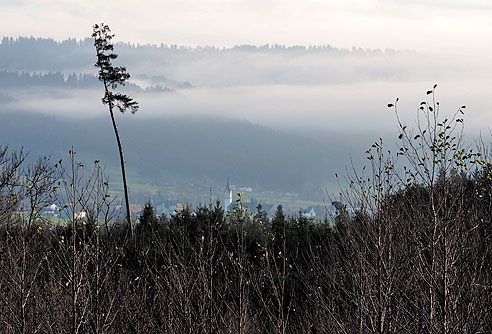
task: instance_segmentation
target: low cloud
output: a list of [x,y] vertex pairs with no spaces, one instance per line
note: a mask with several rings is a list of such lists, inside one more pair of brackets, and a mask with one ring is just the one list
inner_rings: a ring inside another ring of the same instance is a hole
[[[410,125],[414,122],[420,101],[428,99],[424,92],[434,84],[430,81],[405,83],[357,83],[322,86],[269,85],[222,88],[198,88],[169,93],[141,93],[132,95],[140,102],[141,108],[136,115],[116,115],[120,117],[151,118],[165,116],[188,117],[208,115],[225,119],[238,118],[284,130],[310,130],[335,131],[347,134],[370,133],[376,134],[396,130],[396,125],[393,111],[385,105],[394,102],[396,96],[400,98],[399,111],[404,121]],[[100,103],[101,91],[95,90],[60,92],[49,94],[42,92],[17,94],[15,102],[8,103],[9,109],[35,111],[64,118],[84,119],[98,117],[107,113],[107,109]],[[488,102],[484,97],[488,94],[487,86],[467,88],[467,83],[462,81],[448,81],[439,84],[436,95],[441,102],[442,115],[451,115],[461,105],[467,105],[466,125],[474,134],[488,129],[488,124],[492,124],[492,116],[489,111]]]

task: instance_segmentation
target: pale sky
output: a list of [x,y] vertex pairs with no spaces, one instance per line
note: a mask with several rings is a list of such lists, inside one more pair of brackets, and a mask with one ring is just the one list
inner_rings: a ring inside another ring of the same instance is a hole
[[304,0],[144,0],[137,1],[115,0],[0,0],[0,30],[4,36],[19,36],[52,37],[59,40],[71,37],[82,38],[90,35],[92,23],[101,22],[108,23],[117,36],[117,40],[139,43],[162,43],[194,46],[200,45],[231,46],[238,44],[255,44],[276,43],[288,45],[330,44],[337,47],[345,47],[412,49],[423,52],[451,52],[455,54],[477,54],[490,52],[489,38],[492,32],[492,2],[485,0]]

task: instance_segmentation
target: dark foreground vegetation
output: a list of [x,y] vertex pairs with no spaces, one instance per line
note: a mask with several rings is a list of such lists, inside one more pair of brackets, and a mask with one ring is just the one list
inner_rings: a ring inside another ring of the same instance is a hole
[[[0,332],[5,333],[492,333],[492,169],[485,155],[463,148],[459,131],[463,107],[449,120],[438,121],[438,103],[423,103],[417,128],[411,131],[399,121],[400,147],[397,155],[388,153],[380,140],[368,151],[368,165],[349,174],[350,188],[334,203],[339,214],[320,222],[284,216],[280,206],[274,219],[268,220],[259,208],[244,208],[238,200],[234,210],[225,216],[219,205],[213,203],[195,210],[185,209],[169,219],[155,217],[150,204],[145,207],[133,236],[129,232],[127,224],[114,222],[114,206],[98,162],[92,173],[78,163],[72,150],[68,162],[59,162],[54,166],[45,159],[30,167],[23,167],[24,154],[1,148],[0,156]],[[57,222],[40,214],[50,203],[58,203],[65,218]]]

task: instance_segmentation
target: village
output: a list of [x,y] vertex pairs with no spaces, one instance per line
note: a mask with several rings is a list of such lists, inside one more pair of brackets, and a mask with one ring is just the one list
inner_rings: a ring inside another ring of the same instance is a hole
[[[289,217],[301,217],[315,221],[331,220],[336,214],[336,208],[330,202],[313,205],[302,205],[302,202],[288,199],[297,198],[299,194],[293,193],[285,193],[279,194],[273,191],[264,190],[261,194],[269,197],[273,199],[262,199],[252,196],[254,189],[250,186],[238,186],[229,182],[229,177],[227,179],[223,198],[211,199],[209,205],[215,205],[219,204],[224,211],[224,215],[234,210],[235,205],[239,206],[249,214],[255,214],[261,211],[261,213],[270,219],[274,217],[278,207],[281,206],[285,215]],[[148,196],[136,196],[141,201],[130,204],[130,211],[134,220],[138,223],[138,218],[142,214],[145,204],[150,203],[154,210],[155,215],[159,217],[165,216],[169,218],[179,213],[185,209],[189,209],[193,214],[195,209],[204,204],[196,203],[189,203],[189,201],[181,199],[173,199],[159,200],[159,196],[154,196],[158,201]],[[71,203],[59,204],[52,203],[46,207],[41,211],[41,215],[46,217],[65,218],[72,218],[63,213],[63,208],[71,207]],[[74,210],[75,218],[82,219],[86,217],[87,213],[80,205],[75,205]],[[123,215],[121,203],[114,206],[117,213],[120,212],[120,216]],[[283,199],[275,201],[275,196],[281,197],[283,194]],[[238,203],[239,196],[241,196],[241,202]]]

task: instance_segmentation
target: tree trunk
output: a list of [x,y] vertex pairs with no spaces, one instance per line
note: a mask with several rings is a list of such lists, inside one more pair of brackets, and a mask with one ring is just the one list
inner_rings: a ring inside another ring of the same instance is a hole
[[[132,237],[134,232],[134,227],[131,218],[130,206],[126,176],[125,164],[121,142],[116,122],[114,116],[113,109],[113,105],[111,99],[107,99],[109,100],[109,110],[113,127],[115,134],[117,142],[120,159],[120,163],[122,172],[123,184],[124,193],[126,209],[126,217],[128,224],[129,230]],[[108,96],[112,93],[108,89],[106,81],[104,79],[104,85],[106,93]]]

